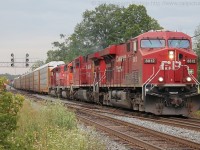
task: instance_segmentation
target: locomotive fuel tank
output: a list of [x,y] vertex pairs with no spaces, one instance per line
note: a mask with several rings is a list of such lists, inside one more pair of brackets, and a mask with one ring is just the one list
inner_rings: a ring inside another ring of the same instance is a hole
[[125,92],[121,90],[112,90],[114,91],[109,91],[109,99],[112,106],[124,108],[131,109],[131,101],[128,94],[130,93],[126,92]]
[[74,98],[78,99],[79,100],[90,102],[93,102],[93,97],[91,93],[92,92],[87,91],[89,90],[84,89],[81,89],[77,90],[74,94]]

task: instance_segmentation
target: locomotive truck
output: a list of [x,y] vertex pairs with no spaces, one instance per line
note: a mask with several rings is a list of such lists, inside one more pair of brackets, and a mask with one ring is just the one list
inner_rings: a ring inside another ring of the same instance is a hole
[[199,83],[197,79],[197,56],[192,49],[191,37],[181,32],[163,31],[149,31],[129,40],[125,43],[123,43],[112,45],[104,49],[85,56],[79,56],[70,63],[58,65],[52,69],[49,78],[48,92],[49,94],[67,98],[90,102],[117,107],[125,108],[138,111],[149,112],[158,115],[180,115],[187,116],[192,112],[200,108],[199,91]]

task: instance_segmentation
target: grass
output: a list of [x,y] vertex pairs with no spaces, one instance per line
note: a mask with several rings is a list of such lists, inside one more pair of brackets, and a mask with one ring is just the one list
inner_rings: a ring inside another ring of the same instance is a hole
[[199,118],[200,120],[200,110],[199,110],[195,112],[193,112],[191,116],[197,118]]
[[9,141],[14,145],[9,149],[17,150],[21,150],[25,149],[32,150],[101,150],[106,149],[104,144],[98,138],[83,131],[77,128],[77,120],[74,113],[67,110],[62,104],[58,103],[51,104],[47,104],[47,106],[42,107],[40,106],[38,110],[38,106],[27,101],[25,101],[23,107],[20,112],[20,117],[18,123],[18,129],[9,137]]

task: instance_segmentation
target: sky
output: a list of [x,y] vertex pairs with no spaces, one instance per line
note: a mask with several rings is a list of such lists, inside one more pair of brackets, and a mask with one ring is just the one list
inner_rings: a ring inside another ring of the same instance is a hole
[[24,64],[16,64],[17,68],[11,68],[10,65],[11,54],[13,52],[16,62],[21,62],[25,61],[25,56],[28,52],[30,61],[33,62],[37,60],[46,60],[47,56],[46,54],[48,50],[52,49],[52,42],[59,41],[59,35],[62,34],[68,35],[72,34],[77,23],[80,23],[82,19],[82,15],[84,11],[93,9],[99,5],[105,3],[109,4],[110,3],[126,7],[130,4],[145,5],[147,12],[152,18],[156,19],[161,26],[168,30],[179,31],[186,33],[193,37],[194,31],[200,23],[200,0],[83,0],[19,0],[0,0],[0,74],[4,73],[17,74],[22,74],[30,70],[27,68],[20,68]]

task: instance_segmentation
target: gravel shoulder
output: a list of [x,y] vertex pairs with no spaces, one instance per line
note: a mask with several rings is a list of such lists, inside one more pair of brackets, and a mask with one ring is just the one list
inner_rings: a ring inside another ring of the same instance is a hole
[[182,128],[175,127],[167,125],[160,124],[149,121],[145,121],[140,119],[125,117],[118,116],[109,114],[103,114],[123,121],[124,121],[141,126],[147,128],[164,133],[178,137],[184,138],[188,140],[190,140],[197,143],[200,143],[200,132],[186,129]]

